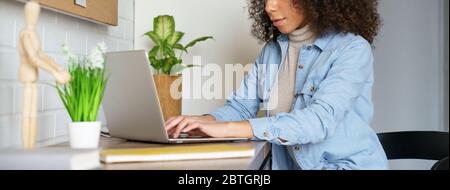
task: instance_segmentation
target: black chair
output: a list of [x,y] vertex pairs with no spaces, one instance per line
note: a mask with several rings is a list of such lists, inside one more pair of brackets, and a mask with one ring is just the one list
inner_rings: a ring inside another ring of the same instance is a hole
[[421,132],[416,131],[412,132],[403,132],[381,133],[377,135],[384,149],[389,160],[402,159],[414,159],[435,160],[439,161],[430,169],[435,170],[448,170],[449,144],[449,133],[445,132]]

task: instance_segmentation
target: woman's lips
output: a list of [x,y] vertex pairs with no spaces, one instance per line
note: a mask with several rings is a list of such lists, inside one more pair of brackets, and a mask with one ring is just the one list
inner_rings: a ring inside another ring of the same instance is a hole
[[286,18],[281,18],[283,19],[279,19],[273,20],[273,25],[276,27],[280,26],[284,23],[285,19]]

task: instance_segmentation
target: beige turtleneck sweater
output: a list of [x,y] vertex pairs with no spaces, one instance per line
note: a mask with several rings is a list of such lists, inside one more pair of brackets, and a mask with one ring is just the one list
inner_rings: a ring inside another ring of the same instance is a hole
[[295,92],[295,88],[297,68],[299,64],[302,60],[298,60],[300,52],[300,50],[304,45],[308,45],[313,43],[315,39],[315,34],[311,31],[309,26],[306,26],[293,32],[288,35],[289,39],[289,43],[288,54],[287,53],[284,63],[280,67],[278,77],[278,81],[275,85],[271,95],[270,101],[270,105],[269,110],[270,116],[274,116],[280,113],[288,113],[292,111]]

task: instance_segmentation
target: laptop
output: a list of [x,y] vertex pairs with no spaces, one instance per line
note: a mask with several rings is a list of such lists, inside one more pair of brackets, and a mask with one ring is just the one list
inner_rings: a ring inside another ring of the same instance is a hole
[[161,110],[152,72],[146,53],[142,50],[136,51],[112,52],[106,54],[106,70],[109,75],[109,80],[105,90],[103,101],[103,106],[110,136],[129,140],[162,143],[193,143],[212,142],[235,141],[244,141],[250,139],[242,138],[213,138],[191,137],[185,134],[182,137],[174,139],[169,137],[165,128],[163,115]]

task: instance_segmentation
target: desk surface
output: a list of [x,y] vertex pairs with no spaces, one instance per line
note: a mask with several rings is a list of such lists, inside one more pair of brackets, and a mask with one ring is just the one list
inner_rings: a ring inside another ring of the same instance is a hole
[[[251,145],[255,150],[255,154],[253,157],[245,158],[224,159],[204,160],[179,161],[157,162],[134,163],[116,164],[102,164],[102,169],[109,170],[258,170],[264,163],[265,158],[269,155],[271,145],[267,142],[253,142],[236,142],[239,144]],[[100,147],[103,149],[130,148],[147,148],[154,147],[177,146],[185,146],[189,144],[172,145],[137,142],[128,141],[123,139],[102,137],[100,141]],[[68,143],[64,143],[56,146],[68,146]]]

